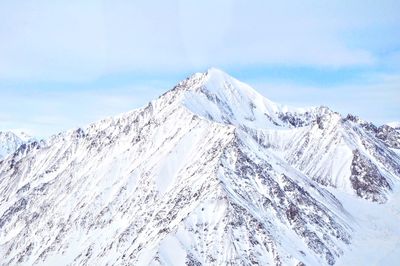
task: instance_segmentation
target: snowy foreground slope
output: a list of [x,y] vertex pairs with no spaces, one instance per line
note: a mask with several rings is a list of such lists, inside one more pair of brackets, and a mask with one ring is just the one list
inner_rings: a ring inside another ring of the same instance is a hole
[[291,265],[395,265],[400,259],[400,148],[399,132],[389,126],[377,127],[352,115],[344,117],[325,107],[299,109],[287,107],[271,102],[246,85],[216,69],[211,69],[207,72],[195,74],[143,108],[92,124],[86,128],[58,134],[45,141],[26,144],[0,162],[0,265]]

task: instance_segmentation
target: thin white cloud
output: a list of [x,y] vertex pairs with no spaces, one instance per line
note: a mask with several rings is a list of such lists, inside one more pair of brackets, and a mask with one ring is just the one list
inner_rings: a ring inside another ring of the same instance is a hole
[[380,3],[357,1],[340,4],[326,1],[282,2],[262,1],[246,2],[226,0],[220,1],[146,1],[142,2],[130,1],[31,1],[20,2],[0,2],[0,79],[67,80],[91,80],[103,75],[120,71],[155,70],[164,70],[200,69],[213,65],[219,66],[261,64],[307,65],[321,67],[337,67],[375,64],[377,59],[371,52],[361,47],[350,47],[342,33],[370,26],[371,20],[377,25],[398,25],[397,16],[393,11],[398,4],[391,1]]

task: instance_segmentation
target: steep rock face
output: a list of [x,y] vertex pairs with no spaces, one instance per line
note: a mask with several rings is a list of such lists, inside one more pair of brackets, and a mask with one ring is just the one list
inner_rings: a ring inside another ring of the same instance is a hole
[[[83,129],[77,129],[55,135],[47,140],[23,145],[0,163],[0,265],[248,265],[252,264],[299,265],[330,265],[340,263],[341,258],[351,253],[353,243],[359,241],[359,219],[352,207],[360,201],[385,203],[396,188],[400,174],[400,158],[384,141],[355,121],[344,118],[325,107],[299,109],[287,107],[269,101],[248,86],[218,70],[212,69],[205,73],[195,74],[144,107],[119,116],[94,123]],[[400,222],[399,209],[385,209],[386,204],[381,204],[383,213],[387,213]],[[354,196],[349,200],[343,201],[343,195]]]
[[351,175],[350,179],[352,186],[356,191],[357,195],[363,198],[368,199],[372,199],[373,201],[384,202],[387,198],[383,198],[381,190],[387,189],[391,189],[390,185],[374,164],[357,150],[353,151],[353,160],[351,164]]
[[384,142],[390,147],[393,148],[400,149],[400,130],[397,128],[393,128],[389,126],[385,125],[381,125],[377,130],[376,137],[383,141]]
[[345,119],[353,122],[358,124],[368,132],[372,133],[374,136],[386,144],[388,147],[398,149],[400,148],[400,128],[399,123],[396,122],[390,123],[387,125],[383,125],[378,127],[373,124],[370,122],[365,121],[356,116],[349,114]]
[[[354,188],[353,183],[351,179],[353,162],[357,161],[358,156],[353,151],[359,151],[368,161],[377,170],[377,174],[383,178],[382,185],[379,190],[380,196],[379,202],[384,202],[386,198],[386,194],[390,191],[390,186],[385,184],[389,184],[398,179],[400,175],[399,166],[399,156],[391,150],[382,142],[369,133],[364,131],[362,127],[355,123],[347,121],[343,121],[339,114],[332,113],[323,117],[309,126],[293,130],[268,130],[263,132],[259,132],[257,136],[264,145],[268,145],[271,149],[280,153],[285,160],[293,166],[299,169],[316,181],[325,186],[329,186],[337,188],[347,192],[359,195],[361,189],[369,190],[368,186]],[[377,200],[377,198],[372,197],[371,200]]]

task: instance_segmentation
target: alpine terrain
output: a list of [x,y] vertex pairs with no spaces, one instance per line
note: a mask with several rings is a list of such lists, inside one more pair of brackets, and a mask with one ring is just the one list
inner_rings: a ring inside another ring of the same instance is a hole
[[388,125],[378,127],[353,115],[344,116],[326,107],[292,108],[272,102],[247,85],[216,69],[211,69],[204,73],[197,73],[180,83],[145,107],[77,129],[55,135],[46,140],[27,142],[0,161],[0,265],[299,265],[394,265],[400,261],[400,131]]

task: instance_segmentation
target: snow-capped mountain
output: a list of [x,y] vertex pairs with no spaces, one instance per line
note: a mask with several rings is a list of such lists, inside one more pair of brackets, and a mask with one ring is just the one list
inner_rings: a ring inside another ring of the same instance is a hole
[[27,134],[23,132],[16,134],[12,132],[8,131],[4,132],[0,131],[0,160],[6,156],[16,151],[16,149],[22,145],[24,143],[26,143],[32,140],[32,137]]
[[398,140],[382,137],[376,127],[352,115],[344,117],[326,107],[292,108],[277,104],[265,98],[253,89],[217,69],[211,69],[205,73],[194,74],[143,108],[94,123],[85,128],[58,134],[43,142],[34,141],[22,146],[0,163],[0,265],[269,265],[389,265],[400,259],[400,192],[400,157]]

